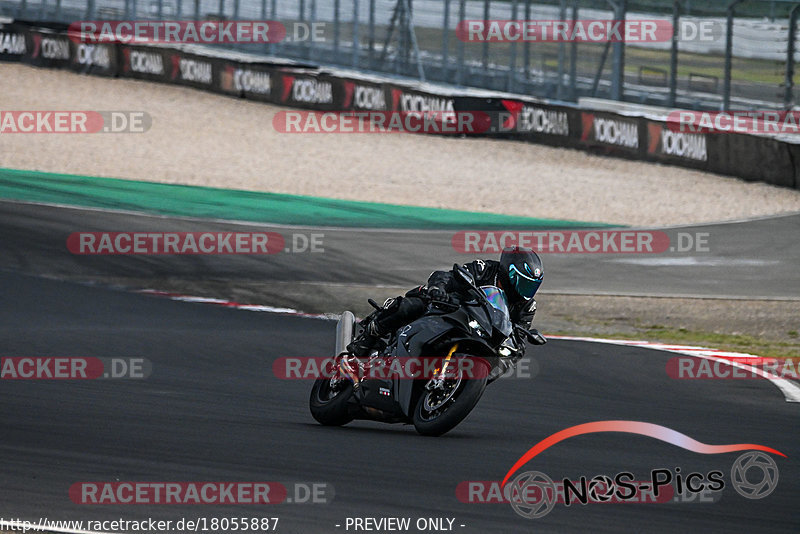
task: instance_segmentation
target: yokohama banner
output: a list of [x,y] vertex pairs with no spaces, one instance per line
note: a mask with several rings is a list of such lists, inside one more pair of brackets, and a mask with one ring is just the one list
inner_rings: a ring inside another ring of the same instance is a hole
[[[306,70],[282,69],[280,73],[280,82],[274,102],[283,105],[321,110],[338,111],[336,102],[342,102],[343,98],[341,97],[343,85],[341,79],[323,75],[319,72]],[[339,95],[339,99],[335,98],[335,90]]]
[[578,146],[578,137],[581,127],[579,112],[573,107],[552,105],[544,102],[534,100],[528,101],[504,99],[499,101],[501,108],[501,114],[499,118],[498,131],[506,134],[513,139],[519,139],[556,146]]
[[259,64],[237,63],[221,60],[218,90],[223,93],[260,101],[272,102],[278,76],[276,70]]
[[23,25],[15,23],[0,23],[0,60],[5,61],[21,61],[25,56],[29,54],[29,48],[27,27]]
[[202,89],[211,90],[219,86],[218,77],[219,79],[219,67],[223,60],[208,56],[189,53],[180,50],[169,53],[170,62],[169,81],[182,85],[186,85]]
[[93,44],[77,43],[70,40],[70,63],[72,70],[81,73],[108,76],[116,76],[119,72],[118,46],[114,44],[101,43],[99,44]]
[[172,53],[166,49],[150,46],[133,46],[126,45],[120,46],[121,52],[121,63],[120,76],[163,82],[171,81],[170,76],[172,72]]
[[636,117],[627,117],[605,112],[583,112],[581,114],[581,141],[584,146],[604,152],[611,153],[615,152],[619,153],[640,154],[645,144],[642,140],[644,132],[640,125],[643,121]]
[[341,94],[341,100],[338,107],[342,110],[365,111],[390,111],[391,103],[390,89],[384,84],[358,79],[342,79],[341,84],[342,89]]
[[54,68],[70,68],[71,49],[70,40],[65,34],[46,29],[31,29],[29,33],[29,48],[27,56],[22,61],[36,66]]
[[683,165],[706,168],[708,160],[708,135],[700,133],[686,133],[673,131],[662,122],[649,122],[647,124],[647,155],[649,159],[656,159],[667,162],[678,162]]

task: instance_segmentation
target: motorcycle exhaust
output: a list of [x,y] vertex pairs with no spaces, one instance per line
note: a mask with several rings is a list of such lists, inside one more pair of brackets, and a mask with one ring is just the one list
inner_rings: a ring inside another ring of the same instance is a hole
[[349,311],[344,311],[341,316],[337,324],[335,354],[338,356],[347,351],[346,347],[352,341],[355,330],[356,319],[353,313]]

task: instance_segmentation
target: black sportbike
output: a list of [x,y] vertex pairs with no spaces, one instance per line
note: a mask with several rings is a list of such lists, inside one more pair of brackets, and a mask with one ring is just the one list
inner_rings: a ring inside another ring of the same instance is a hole
[[[393,333],[384,349],[366,361],[357,359],[345,351],[357,327],[355,316],[349,310],[343,313],[337,326],[335,373],[315,381],[310,396],[310,409],[314,418],[323,425],[344,425],[355,419],[366,419],[392,423],[413,424],[420,434],[434,436],[442,435],[458,425],[473,409],[481,397],[487,384],[513,369],[524,354],[526,340],[534,344],[542,344],[547,341],[536,331],[513,325],[503,290],[495,286],[478,287],[468,271],[456,264],[454,271],[468,291],[454,302],[431,301],[425,315]],[[378,311],[382,309],[370,299],[370,304]]]

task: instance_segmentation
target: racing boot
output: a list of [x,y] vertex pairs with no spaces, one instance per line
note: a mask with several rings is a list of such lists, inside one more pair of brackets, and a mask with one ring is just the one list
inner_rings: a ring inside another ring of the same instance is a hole
[[367,358],[376,350],[381,350],[385,345],[382,339],[382,333],[376,320],[372,318],[364,327],[362,333],[347,345],[347,350],[354,356],[358,358]]

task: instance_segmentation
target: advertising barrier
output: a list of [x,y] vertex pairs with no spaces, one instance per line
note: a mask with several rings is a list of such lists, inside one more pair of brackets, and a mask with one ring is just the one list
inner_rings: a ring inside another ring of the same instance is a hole
[[581,111],[581,144],[590,150],[602,153],[633,155],[641,155],[642,137],[641,120],[636,117],[627,117],[608,112]]
[[120,59],[118,55],[119,49],[116,45],[107,43],[91,44],[81,43],[70,40],[70,65],[72,70],[79,73],[106,76],[115,76],[119,74]]
[[220,65],[217,90],[221,93],[264,102],[274,102],[273,93],[277,87],[278,73],[272,68],[257,64],[247,64],[222,61]]
[[709,157],[708,144],[708,134],[702,133],[692,133],[676,132],[669,128],[664,122],[647,120],[646,125],[646,159],[656,160],[660,162],[704,169],[708,168]]
[[312,65],[183,45],[132,44],[115,42],[84,42],[61,26],[12,21],[0,24],[0,61],[20,61],[37,67],[67,68],[80,73],[107,76],[118,76],[187,86],[232,96],[317,111],[396,113],[403,117],[409,114],[445,123],[457,115],[472,114],[481,124],[469,129],[422,129],[448,135],[481,135],[584,150],[599,154],[650,161],[702,170],[780,186],[800,189],[800,137],[759,135],[737,132],[683,131],[665,118],[582,108],[574,105],[480,90],[444,88],[351,72],[331,70]]
[[27,45],[29,51],[22,59],[23,62],[30,64],[34,66],[52,68],[70,68],[70,60],[72,56],[70,39],[63,33],[48,29],[35,29],[31,28],[28,33]]
[[134,46],[127,45],[120,46],[122,61],[120,67],[120,75],[126,77],[162,82],[167,82],[171,81],[170,74],[172,70],[172,52],[166,49],[149,46]]
[[22,61],[29,53],[28,38],[28,27],[22,24],[12,22],[10,23],[0,23],[0,60],[5,61]]
[[387,93],[390,92],[386,85],[365,80],[350,78],[341,78],[342,91],[341,92],[342,98],[339,109],[344,110],[375,112],[391,111],[392,106],[392,102],[391,98],[387,98]]
[[540,101],[525,101],[500,99],[501,111],[499,128],[508,133],[510,138],[525,140],[532,142],[557,146],[578,146],[576,132],[580,131],[581,125],[575,108],[556,106]]

